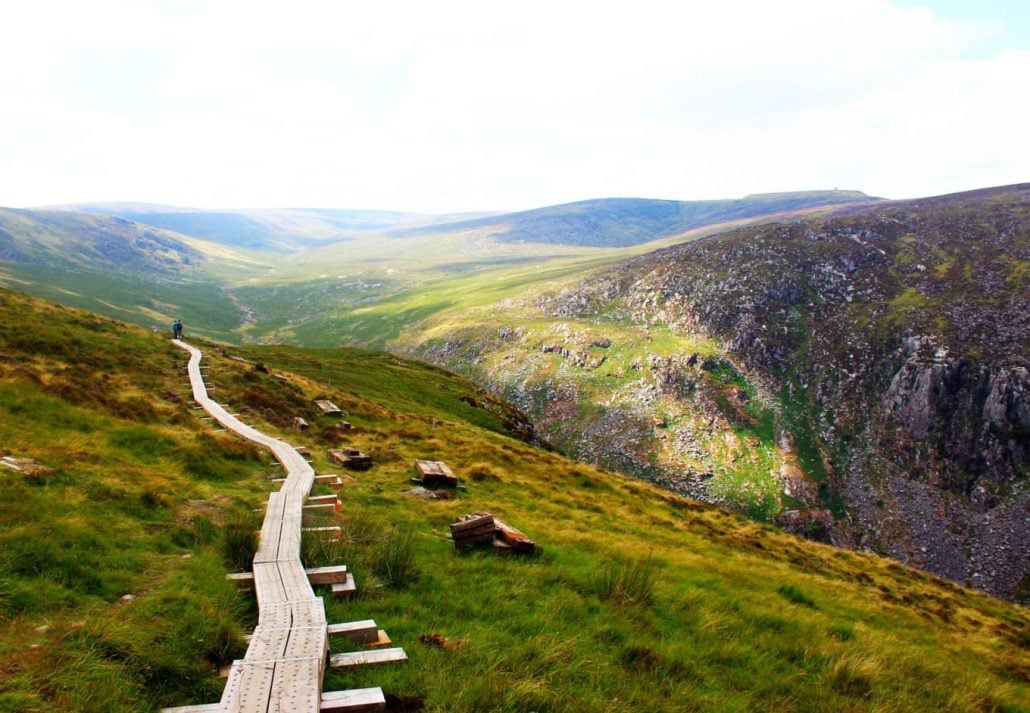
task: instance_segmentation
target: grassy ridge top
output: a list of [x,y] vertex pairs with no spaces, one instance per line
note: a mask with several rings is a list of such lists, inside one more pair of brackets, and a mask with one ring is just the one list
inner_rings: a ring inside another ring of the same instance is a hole
[[808,208],[873,200],[860,191],[809,191],[759,194],[739,199],[693,201],[660,200],[636,198],[613,198],[595,199],[475,219],[427,229],[399,229],[398,234],[418,234],[426,232],[485,230],[487,235],[502,242],[523,242],[598,247],[627,247],[674,235],[707,225]]
[[[344,486],[341,543],[304,541],[308,563],[347,563],[358,577],[359,599],[327,603],[331,622],[374,618],[412,658],[408,665],[327,675],[326,689],[372,685],[433,711],[1024,710],[1029,701],[1026,611],[881,559],[821,546],[527,445],[511,435],[512,411],[462,379],[425,366],[370,352],[282,347],[222,348],[203,345],[218,398],[262,430],[311,447],[319,471],[325,472],[324,447],[342,443],[310,399],[327,396],[342,406],[354,428],[345,441],[371,455],[377,465]],[[217,699],[216,665],[239,654],[240,634],[253,625],[253,604],[223,583],[235,523],[266,497],[267,457],[207,426],[182,398],[184,357],[160,335],[4,291],[0,293],[0,425],[5,453],[33,457],[55,469],[45,478],[0,471],[0,613],[2,617],[0,710],[140,710]],[[455,515],[488,509],[536,539],[544,553],[525,559],[455,553],[445,534]],[[454,500],[424,501],[405,497],[412,458],[445,459],[469,487]],[[314,424],[305,434],[288,430],[295,414]],[[259,360],[288,381],[252,368]]]

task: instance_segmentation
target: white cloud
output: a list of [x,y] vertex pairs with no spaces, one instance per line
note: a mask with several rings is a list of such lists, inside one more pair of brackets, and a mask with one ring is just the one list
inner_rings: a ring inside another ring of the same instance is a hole
[[[199,205],[324,205],[445,211],[484,208],[518,208],[601,195],[707,198],[795,188],[852,187],[892,196],[920,195],[1030,179],[1030,149],[1020,122],[1030,108],[1030,53],[1018,49],[979,59],[964,58],[969,43],[1000,30],[995,24],[944,21],[925,9],[902,9],[883,0],[700,3],[696,2],[431,3],[215,2],[183,5],[106,0],[92,3],[23,3],[4,22],[18,29],[0,51],[0,204],[22,205],[79,200],[149,200]],[[70,63],[83,60],[82,48],[117,48],[128,63],[140,52],[161,48],[171,59],[142,84],[118,86],[85,98],[68,84]]]

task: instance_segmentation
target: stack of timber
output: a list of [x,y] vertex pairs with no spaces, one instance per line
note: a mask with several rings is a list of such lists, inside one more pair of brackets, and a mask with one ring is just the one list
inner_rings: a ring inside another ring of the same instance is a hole
[[370,457],[356,449],[350,448],[345,448],[341,449],[328,449],[327,456],[330,461],[338,464],[348,469],[362,471],[370,469],[373,464]]
[[513,552],[523,554],[533,553],[536,548],[536,543],[521,532],[487,512],[480,512],[464,515],[449,526],[456,549],[465,549],[476,547],[492,546],[497,552]]
[[338,416],[342,415],[342,410],[331,401],[323,399],[319,399],[314,402],[324,414],[332,416]]
[[353,425],[349,422],[345,420],[341,420],[340,422],[327,426],[325,430],[331,433],[334,432],[339,435],[341,435],[352,430],[353,430]]
[[437,487],[445,487],[454,488],[458,487],[458,479],[445,462],[416,459],[413,465],[417,476],[411,479],[426,488]]

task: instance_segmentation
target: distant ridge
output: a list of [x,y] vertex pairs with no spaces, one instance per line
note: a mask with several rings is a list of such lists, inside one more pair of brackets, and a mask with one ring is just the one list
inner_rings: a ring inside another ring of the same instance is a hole
[[702,226],[778,213],[821,207],[879,200],[859,191],[828,190],[758,194],[738,199],[695,201],[660,200],[639,198],[607,198],[587,200],[426,228],[402,229],[393,233],[401,236],[478,229],[486,229],[491,238],[504,242],[545,243],[589,247],[628,247],[675,235]]

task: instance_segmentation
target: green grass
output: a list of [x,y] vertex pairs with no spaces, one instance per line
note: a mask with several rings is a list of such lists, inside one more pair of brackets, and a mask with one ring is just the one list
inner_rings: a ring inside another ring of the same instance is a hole
[[[371,455],[376,466],[344,485],[342,513],[321,517],[341,525],[344,537],[337,543],[304,537],[305,562],[349,565],[360,591],[353,601],[326,600],[330,622],[374,618],[411,657],[405,665],[327,672],[325,689],[376,686],[427,711],[938,711],[1025,710],[1029,700],[1026,610],[870,555],[832,549],[527,445],[512,436],[500,404],[474,409],[460,397],[482,398],[477,387],[444,372],[368,352],[269,347],[231,348],[251,363],[232,361],[215,345],[203,345],[218,398],[256,427],[312,449],[317,471],[327,471],[326,447],[347,443]],[[0,415],[4,451],[34,457],[55,469],[45,484],[0,471],[0,608],[5,619],[0,640],[0,711],[132,711],[217,700],[222,684],[214,670],[242,652],[242,637],[254,624],[254,604],[223,580],[240,528],[225,527],[257,505],[270,490],[262,455],[223,434],[212,434],[186,403],[164,395],[180,389],[185,359],[160,336],[0,292],[1,386]],[[536,540],[543,550],[531,558],[455,551],[446,527],[458,514],[488,510]],[[413,458],[442,458],[468,486],[452,500],[424,501],[406,497]],[[83,388],[74,365],[105,364],[114,396],[103,397]],[[325,395],[343,407],[355,430],[340,436],[310,402]],[[256,360],[287,374],[287,383],[251,368]],[[129,418],[134,397],[152,408],[147,419]],[[288,428],[294,414],[313,424],[303,435]]]

